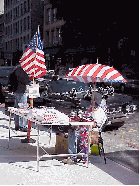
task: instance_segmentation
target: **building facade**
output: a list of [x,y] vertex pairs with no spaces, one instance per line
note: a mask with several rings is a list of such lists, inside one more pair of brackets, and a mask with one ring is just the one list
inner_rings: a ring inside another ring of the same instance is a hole
[[5,22],[4,31],[4,57],[6,62],[7,60],[8,65],[11,64],[16,65],[21,57],[26,47],[27,47],[30,42],[32,37],[35,33],[37,30],[38,25],[40,25],[42,30],[43,22],[42,20],[43,16],[43,2],[40,0],[4,0],[4,18]]
[[4,48],[3,44],[4,30],[4,14],[1,14],[0,17],[0,65],[4,65],[4,54],[3,56],[4,52],[3,54]]
[[[45,55],[46,62],[47,68],[47,69],[54,68],[59,65],[60,62],[61,64],[61,59],[53,60],[57,52],[58,52],[62,45],[61,28],[65,23],[64,20],[58,20],[57,17],[57,8],[52,9],[52,7],[48,0],[44,0],[44,21],[43,38],[43,44]],[[50,63],[51,60],[51,65]]]

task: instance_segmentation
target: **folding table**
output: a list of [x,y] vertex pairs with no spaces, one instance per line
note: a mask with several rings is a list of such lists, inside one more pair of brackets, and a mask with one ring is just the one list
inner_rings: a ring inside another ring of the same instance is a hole
[[[88,152],[87,154],[83,153],[71,154],[63,154],[53,155],[49,154],[44,150],[46,154],[40,157],[39,156],[39,135],[40,137],[39,130],[39,126],[42,125],[51,125],[51,133],[52,131],[52,126],[55,125],[74,125],[72,126],[81,125],[85,125],[89,127],[89,126],[95,124],[92,122],[72,122],[68,116],[64,114],[62,119],[61,121],[59,117],[59,119],[52,114],[52,117],[50,113],[50,117],[47,115],[37,117],[37,115],[31,115],[31,112],[33,112],[33,109],[23,109],[11,107],[8,107],[9,115],[9,131],[8,146],[9,148],[10,142],[10,138],[15,137],[24,137],[23,135],[21,136],[12,136],[10,135],[11,125],[11,115],[12,113],[21,116],[19,117],[23,117],[32,122],[36,124],[34,125],[37,125],[37,135],[30,135],[33,136],[37,136],[37,173],[39,170],[39,160],[43,157],[66,157],[75,156],[86,157],[87,159],[86,167],[88,167],[89,159],[89,132],[88,135]],[[53,111],[57,113],[57,114],[61,116],[62,113],[55,109]],[[44,110],[41,110],[40,107],[38,111],[41,113]],[[58,122],[57,123],[57,118],[60,121]],[[44,120],[46,117],[46,121]],[[65,119],[65,120],[63,119],[64,117]],[[49,108],[48,109],[49,111]],[[37,109],[36,110],[37,112]]]

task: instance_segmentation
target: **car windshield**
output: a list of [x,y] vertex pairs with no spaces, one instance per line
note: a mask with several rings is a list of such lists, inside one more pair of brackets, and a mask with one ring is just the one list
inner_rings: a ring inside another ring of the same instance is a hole
[[84,90],[88,90],[89,89],[87,84],[83,83],[84,82],[72,81],[68,81],[64,79],[60,80],[54,81],[49,82],[49,86],[52,90],[52,92],[57,92],[61,93],[71,91],[72,89],[73,88],[74,88],[78,91]]

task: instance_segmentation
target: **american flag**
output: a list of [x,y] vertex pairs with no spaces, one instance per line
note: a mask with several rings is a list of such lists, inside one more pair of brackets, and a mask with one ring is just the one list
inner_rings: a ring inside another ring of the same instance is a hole
[[[25,51],[22,57],[20,62],[21,66],[23,69],[28,75],[31,80],[34,78],[39,78],[46,74],[46,68],[45,61],[44,57],[43,46],[41,41],[40,32],[36,33],[32,39],[29,45]],[[38,45],[37,42],[37,36],[38,38]],[[37,48],[36,50],[36,46],[37,44]]]

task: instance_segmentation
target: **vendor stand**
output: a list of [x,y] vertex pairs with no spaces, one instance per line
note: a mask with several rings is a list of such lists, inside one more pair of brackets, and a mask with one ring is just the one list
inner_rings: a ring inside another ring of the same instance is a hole
[[[8,107],[8,111],[10,112],[9,117],[9,131],[8,148],[10,145],[10,139],[13,137],[24,137],[23,135],[21,136],[11,136],[10,132],[11,128],[11,115],[12,113],[20,116],[25,118],[29,121],[34,122],[37,127],[37,173],[39,170],[39,160],[44,157],[55,157],[59,156],[63,157],[78,156],[86,158],[86,167],[88,167],[89,157],[89,130],[87,130],[87,140],[84,145],[87,149],[87,153],[68,154],[64,154],[52,155],[48,154],[44,149],[44,151],[46,154],[40,157],[39,156],[39,135],[40,137],[39,130],[39,126],[42,125],[51,125],[51,130],[53,125],[70,125],[74,126],[79,125],[85,125],[88,129],[90,124],[91,125],[94,123],[92,122],[76,122],[70,121],[70,118],[66,115],[53,108],[49,108],[49,107],[27,109],[21,108]],[[28,131],[27,134],[29,134]],[[51,136],[50,137],[51,139]]]

